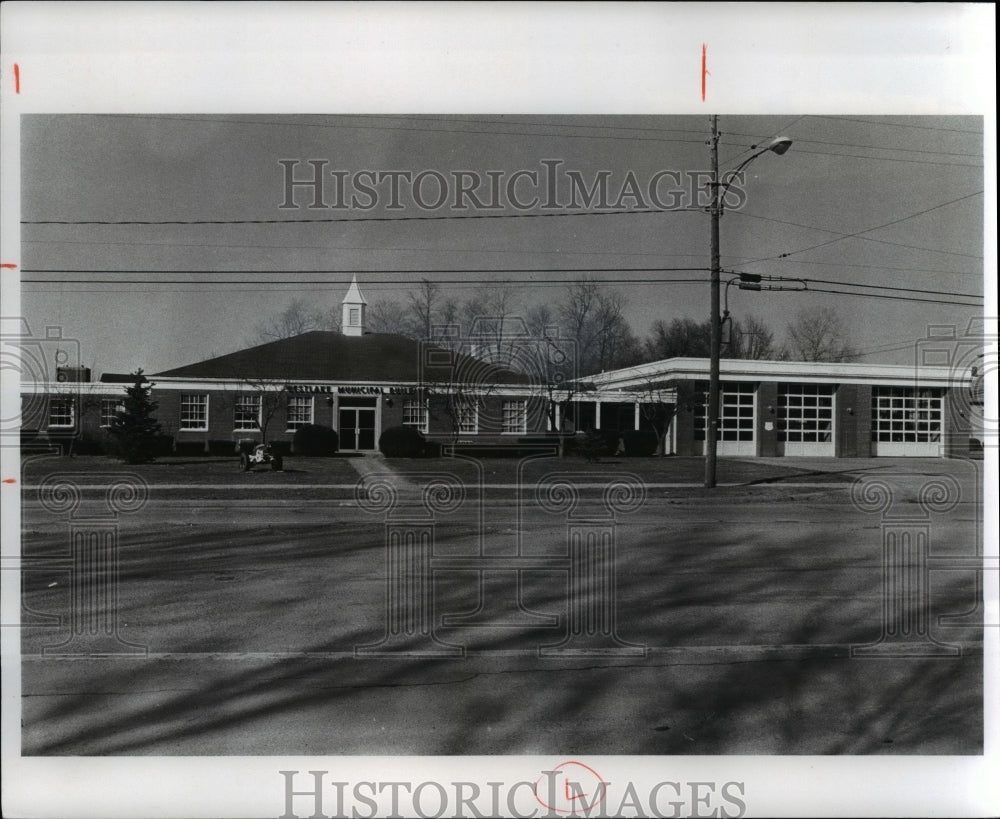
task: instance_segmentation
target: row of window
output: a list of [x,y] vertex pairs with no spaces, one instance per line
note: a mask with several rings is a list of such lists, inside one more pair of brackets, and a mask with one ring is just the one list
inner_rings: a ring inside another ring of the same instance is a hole
[[[208,394],[181,394],[179,431],[208,431]],[[234,404],[234,431],[253,431],[259,429],[262,419],[263,403],[261,394],[241,394]],[[289,396],[286,407],[286,429],[290,432],[313,422],[313,396]],[[502,433],[523,434],[527,432],[527,402],[523,400],[511,400],[502,402]],[[71,397],[59,398],[50,398],[48,426],[53,427],[73,427],[75,423],[75,400]],[[463,434],[477,434],[479,425],[479,406],[473,402],[456,402],[454,409],[456,429]],[[427,401],[405,400],[402,411],[403,425],[416,427],[426,434],[429,430],[429,414]],[[101,401],[100,423],[102,427],[110,427],[117,413],[125,408],[120,398],[106,398]]]
[[[943,425],[943,392],[939,390],[913,390],[901,388],[875,388],[872,402],[872,439],[879,442],[931,442],[939,440]],[[781,441],[830,442],[833,426],[833,387],[825,385],[783,385],[778,393],[777,426]],[[754,385],[748,384],[726,385],[721,392],[719,441],[752,441],[754,437]],[[205,394],[181,394],[179,430],[184,431],[207,431],[209,395]],[[234,431],[255,431],[262,422],[262,396],[258,394],[239,395],[234,407]],[[288,396],[286,408],[286,429],[290,432],[313,422],[313,396]],[[502,401],[502,433],[525,434],[527,430],[527,406],[524,400]],[[458,434],[476,434],[479,430],[479,407],[475,401],[456,401],[451,411]],[[75,422],[75,400],[71,397],[53,397],[49,403],[49,427],[73,428]],[[429,415],[427,401],[405,400],[402,413],[403,424],[429,432]],[[121,398],[104,398],[101,404],[100,422],[103,427],[109,426],[123,406]],[[704,440],[707,413],[703,404],[696,408],[695,440]]]

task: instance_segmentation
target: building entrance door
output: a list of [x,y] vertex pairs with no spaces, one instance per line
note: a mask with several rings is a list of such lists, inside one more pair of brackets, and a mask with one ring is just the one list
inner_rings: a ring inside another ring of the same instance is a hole
[[339,409],[339,446],[341,450],[347,451],[370,450],[375,449],[375,418],[376,412],[374,408],[358,408],[351,407]]

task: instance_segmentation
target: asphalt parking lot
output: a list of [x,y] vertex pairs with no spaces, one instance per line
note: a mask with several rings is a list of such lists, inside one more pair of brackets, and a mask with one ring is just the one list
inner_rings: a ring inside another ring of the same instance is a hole
[[[26,461],[22,476],[23,585],[22,642],[22,745],[25,755],[484,754],[975,754],[983,750],[983,634],[975,563],[981,533],[980,462],[934,460],[722,459],[717,490],[700,487],[701,459],[625,459],[597,464],[567,460],[387,461],[381,458],[286,461],[286,471],[240,473],[231,459],[177,461],[130,467],[94,457]],[[68,540],[85,525],[112,527],[117,551],[117,583],[104,602],[75,598]],[[886,537],[904,530],[926,539],[930,549],[887,558]],[[900,577],[921,584],[919,605],[886,615]],[[120,489],[112,519],[108,505],[115,474],[139,475],[140,490]],[[53,501],[54,481],[77,487],[72,510]],[[95,623],[113,635],[99,644],[87,636]],[[926,583],[907,571],[929,565]]]

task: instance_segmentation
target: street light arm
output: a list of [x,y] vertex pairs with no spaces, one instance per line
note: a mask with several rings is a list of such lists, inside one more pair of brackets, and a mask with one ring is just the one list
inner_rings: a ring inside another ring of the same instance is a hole
[[[719,200],[719,208],[721,209],[725,195],[735,180],[736,176],[744,170],[749,164],[762,155],[768,152],[772,152],[778,155],[784,154],[792,144],[792,140],[787,137],[776,137],[762,148],[758,150],[732,170],[726,173],[729,181],[725,183],[720,193]],[[757,148],[755,144],[750,150]]]

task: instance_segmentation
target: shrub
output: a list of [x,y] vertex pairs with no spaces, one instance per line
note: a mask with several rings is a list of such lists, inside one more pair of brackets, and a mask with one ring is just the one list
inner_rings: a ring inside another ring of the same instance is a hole
[[616,453],[620,434],[616,431],[590,429],[579,439],[573,438],[572,450],[578,453],[589,461],[596,461],[603,457],[612,455]]
[[174,450],[173,454],[180,456],[203,456],[207,454],[206,449],[206,441],[202,440],[197,440],[193,441],[189,440],[187,441],[178,441],[174,443]]
[[274,455],[284,457],[290,455],[292,452],[292,442],[286,440],[270,441],[271,450]]
[[169,435],[159,435],[154,438],[151,446],[154,457],[158,457],[169,456],[173,454],[174,442],[173,436]]
[[309,424],[299,427],[295,432],[292,444],[292,450],[296,455],[318,457],[324,457],[336,455],[339,447],[339,438],[337,432],[330,427],[314,424]]
[[232,456],[237,451],[233,441],[226,439],[211,439],[208,443],[209,454],[215,456]]
[[658,439],[654,431],[646,429],[647,430],[630,430],[622,433],[625,449],[625,455],[632,457],[648,457],[656,454]]
[[427,453],[427,442],[423,434],[413,426],[396,426],[385,429],[379,439],[379,449],[387,457],[419,457]]
[[114,442],[107,433],[102,433],[81,432],[77,437],[73,443],[72,449],[75,454],[84,455],[105,455],[114,450]]

